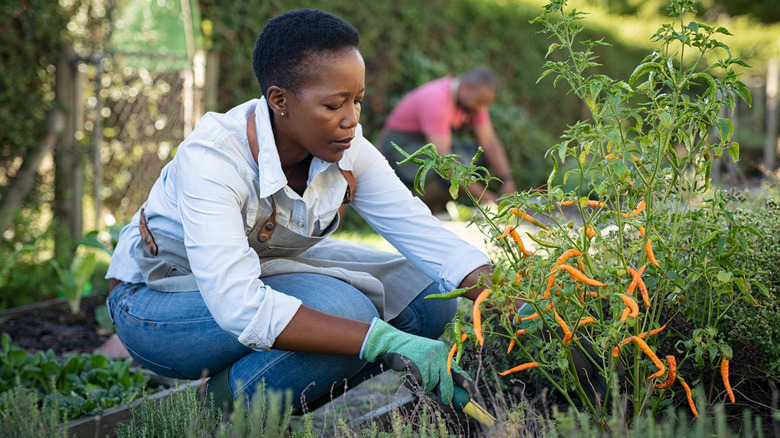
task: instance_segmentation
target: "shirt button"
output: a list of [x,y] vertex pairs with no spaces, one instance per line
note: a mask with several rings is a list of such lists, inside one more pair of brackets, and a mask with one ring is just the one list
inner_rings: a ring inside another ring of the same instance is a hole
[[304,225],[305,224],[301,221],[300,221],[298,222],[297,223],[298,227],[302,228]]

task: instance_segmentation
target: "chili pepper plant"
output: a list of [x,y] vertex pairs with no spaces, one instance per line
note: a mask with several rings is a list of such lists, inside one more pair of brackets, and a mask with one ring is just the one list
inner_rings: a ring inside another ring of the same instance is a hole
[[[623,418],[650,411],[657,414],[672,404],[688,408],[695,415],[716,399],[735,401],[728,377],[728,362],[735,355],[718,330],[718,322],[738,300],[750,300],[761,287],[728,261],[737,249],[747,249],[744,237],[749,227],[707,221],[714,210],[722,213],[725,194],[711,186],[712,161],[726,153],[739,160],[739,144],[732,140],[734,128],[722,110],[733,110],[738,98],[750,104],[751,96],[734,69],[747,66],[716,38],[729,34],[727,29],[687,20],[695,2],[688,0],[671,0],[669,21],[651,37],[658,45],[626,80],[617,80],[598,73],[596,49],[609,43],[577,40],[586,14],[569,7],[565,0],[550,0],[536,21],[552,40],[540,80],[552,80],[556,86],[567,85],[589,110],[589,118],[571,125],[546,153],[553,166],[546,187],[503,196],[495,206],[486,206],[462,188],[478,181],[489,184],[493,179],[486,169],[473,164],[459,164],[453,155],[439,155],[430,143],[403,160],[421,165],[414,186],[422,193],[429,170],[449,179],[452,198],[463,192],[478,209],[470,225],[477,226],[497,247],[494,276],[481,281],[485,292],[474,306],[473,317],[458,316],[451,332],[456,361],[466,343],[500,342],[507,346],[508,362],[518,367],[499,371],[510,378],[518,371],[542,378],[572,406],[588,411],[594,423],[606,429],[614,409],[624,409]],[[584,356],[606,382],[604,393],[589,398],[588,385],[575,365]],[[482,320],[480,311],[487,306],[504,308],[520,301],[532,307],[519,314],[513,311]],[[691,329],[673,330],[667,327],[671,319],[683,315]],[[704,393],[703,374],[723,376]],[[467,292],[460,290],[437,298],[452,298]],[[717,251],[701,253],[715,242]]]

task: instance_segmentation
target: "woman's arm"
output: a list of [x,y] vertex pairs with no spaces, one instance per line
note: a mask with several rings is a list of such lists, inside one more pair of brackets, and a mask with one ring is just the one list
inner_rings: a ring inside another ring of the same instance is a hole
[[277,337],[273,345],[274,349],[305,352],[355,355],[359,354],[364,339],[369,328],[369,324],[359,321],[331,315],[306,306],[301,306],[287,326]]

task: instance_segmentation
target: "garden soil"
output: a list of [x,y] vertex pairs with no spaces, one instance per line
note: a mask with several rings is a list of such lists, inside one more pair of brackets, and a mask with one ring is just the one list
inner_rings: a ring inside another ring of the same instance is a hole
[[9,335],[13,343],[29,352],[52,350],[58,356],[73,352],[78,353],[93,353],[101,347],[109,338],[110,334],[101,328],[95,317],[95,310],[105,304],[105,298],[98,296],[90,296],[82,300],[80,312],[72,314],[66,300],[55,300],[13,309],[0,315],[0,332]]

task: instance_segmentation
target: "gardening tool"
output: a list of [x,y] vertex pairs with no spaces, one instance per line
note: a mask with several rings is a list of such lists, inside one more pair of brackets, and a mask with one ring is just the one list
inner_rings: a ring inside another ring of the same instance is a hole
[[[468,384],[468,376],[461,371],[457,372],[453,369],[452,375],[453,381],[453,391],[452,404],[455,409],[462,412],[481,423],[489,426],[493,424],[496,420],[486,409],[471,399],[469,394],[461,385]],[[402,355],[395,353],[386,353],[381,356],[384,363],[391,369],[399,371],[405,371],[409,373],[408,378],[403,379],[405,386],[412,390],[417,386],[421,385],[422,380],[422,376],[416,364],[408,358]],[[438,403],[443,405],[443,402],[439,398]]]
[[456,385],[452,402],[454,407],[481,423],[488,426],[492,426],[496,420],[486,409],[471,399],[466,390]]

